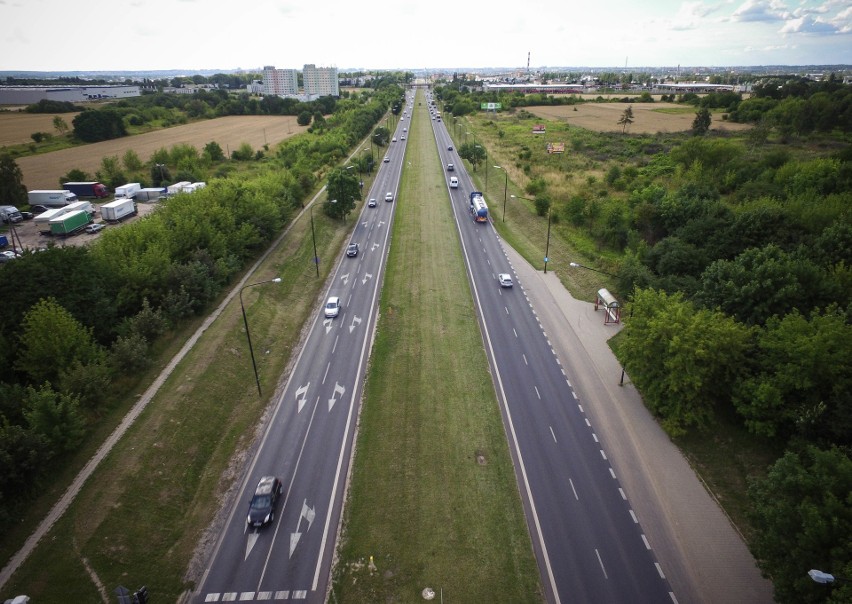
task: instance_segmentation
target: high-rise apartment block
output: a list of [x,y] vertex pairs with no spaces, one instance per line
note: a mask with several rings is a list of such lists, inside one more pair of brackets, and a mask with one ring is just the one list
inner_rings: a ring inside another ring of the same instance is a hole
[[303,81],[305,94],[311,97],[333,96],[338,97],[340,96],[339,90],[338,71],[336,67],[322,67],[318,68],[313,64],[305,64],[303,70]]
[[298,75],[296,70],[292,69],[277,69],[273,66],[264,66],[263,71],[263,92],[268,95],[289,96],[297,95],[299,91],[298,86]]

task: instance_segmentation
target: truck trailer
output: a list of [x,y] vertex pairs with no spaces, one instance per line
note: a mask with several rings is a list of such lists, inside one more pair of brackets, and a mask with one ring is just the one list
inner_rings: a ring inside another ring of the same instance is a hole
[[77,196],[69,190],[34,190],[28,192],[29,205],[42,205],[48,207],[63,207],[78,200]]
[[100,208],[102,220],[109,222],[118,222],[128,217],[136,214],[136,205],[133,199],[126,198],[124,199],[117,199],[101,206]]
[[78,201],[65,206],[66,212],[81,210],[86,211],[90,216],[95,214],[96,209],[91,202],[87,201]]
[[92,220],[90,214],[83,210],[75,210],[53,219],[49,222],[51,235],[67,236],[83,230]]
[[53,219],[68,213],[68,206],[64,206],[66,207],[52,209],[42,213],[34,217],[34,223],[49,223]]
[[71,191],[79,197],[85,197],[104,198],[109,197],[109,192],[107,188],[104,184],[97,182],[68,182],[63,184],[64,188]]
[[138,201],[155,201],[167,194],[167,189],[163,188],[141,188],[136,194],[135,199]]
[[115,198],[128,198],[133,199],[138,191],[142,189],[140,183],[128,183],[116,188],[115,193]]
[[193,184],[188,181],[181,181],[170,185],[167,187],[167,191],[168,195],[174,195],[183,192],[184,187]]

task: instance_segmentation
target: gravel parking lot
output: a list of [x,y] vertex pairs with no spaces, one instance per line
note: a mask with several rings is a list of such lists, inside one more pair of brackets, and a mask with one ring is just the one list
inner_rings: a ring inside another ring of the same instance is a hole
[[[137,206],[137,215],[129,218],[118,224],[103,223],[109,226],[99,233],[93,234],[82,232],[66,237],[57,237],[43,234],[39,231],[48,230],[44,223],[37,223],[33,220],[26,220],[14,226],[15,234],[13,243],[12,229],[10,228],[6,234],[9,240],[10,247],[26,250],[35,250],[53,245],[67,246],[72,245],[85,245],[97,238],[108,229],[117,228],[125,224],[135,221],[152,212],[158,207],[157,203],[139,202]],[[98,211],[96,212],[94,222],[103,222]]]

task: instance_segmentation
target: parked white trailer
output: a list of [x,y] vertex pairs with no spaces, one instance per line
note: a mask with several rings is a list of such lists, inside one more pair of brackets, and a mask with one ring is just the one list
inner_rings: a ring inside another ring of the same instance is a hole
[[87,201],[79,201],[66,205],[64,209],[68,212],[79,210],[86,211],[90,216],[95,213],[96,209],[91,202]]
[[43,205],[49,207],[62,207],[74,202],[78,201],[77,195],[68,190],[34,190],[28,192],[29,205]]
[[136,214],[136,205],[134,200],[129,198],[117,199],[101,206],[100,208],[102,220],[109,222],[118,222],[132,215]]
[[192,184],[188,181],[180,181],[182,182],[175,183],[167,187],[167,191],[168,195],[174,195],[183,192],[184,187]]
[[136,193],[142,188],[140,183],[129,183],[116,188],[115,194],[116,198],[135,198]]
[[167,190],[164,188],[141,188],[136,194],[135,200],[140,201],[155,201],[167,194]]
[[62,215],[68,212],[69,206],[66,206],[49,210],[35,216],[33,220],[36,223],[48,223],[52,219]]

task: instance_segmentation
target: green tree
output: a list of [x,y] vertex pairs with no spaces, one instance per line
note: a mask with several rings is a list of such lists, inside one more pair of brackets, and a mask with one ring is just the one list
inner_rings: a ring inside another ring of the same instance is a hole
[[88,173],[79,169],[73,168],[66,174],[59,179],[59,189],[64,188],[64,183],[69,182],[86,182],[90,181],[90,177]]
[[373,143],[380,147],[387,145],[390,140],[390,131],[385,127],[379,127],[374,130],[372,137]]
[[703,136],[709,131],[712,120],[710,110],[705,107],[701,107],[696,113],[695,117],[692,124],[692,133],[696,136]]
[[31,430],[36,433],[44,435],[54,453],[58,454],[70,452],[76,449],[82,441],[86,431],[85,420],[79,409],[78,399],[72,395],[62,394],[53,390],[49,384],[45,383],[37,390],[31,387],[27,391],[24,414]]
[[110,109],[88,110],[81,113],[74,118],[72,122],[75,136],[84,142],[97,142],[126,136],[127,132],[121,115],[118,111]]
[[64,308],[53,297],[38,301],[24,316],[21,328],[20,345],[15,363],[16,368],[28,375],[33,383],[56,382],[62,368],[71,366],[75,360],[87,363],[98,358],[98,348],[93,339],[91,329],[83,326]]
[[128,149],[122,157],[122,163],[127,171],[131,172],[135,172],[139,171],[144,167],[138,155],[133,149]]
[[114,188],[122,185],[127,182],[127,178],[121,167],[117,156],[106,156],[102,158],[100,167],[96,173],[96,179],[110,187]]
[[60,135],[64,135],[68,132],[69,128],[68,124],[62,117],[57,115],[53,119],[53,126],[57,131]]
[[807,574],[809,569],[818,569],[843,577],[852,577],[852,487],[852,461],[842,449],[821,450],[811,445],[800,452],[788,452],[771,466],[765,478],[753,482],[748,489],[750,503],[748,515],[755,532],[751,548],[763,573],[773,581],[775,601],[784,604],[846,603],[852,601],[852,583],[842,583],[831,587],[813,582]]
[[23,181],[22,173],[19,167],[12,157],[4,153],[0,158],[0,200],[5,204],[19,206],[23,206],[28,204],[28,193]]
[[306,110],[300,112],[297,116],[297,124],[301,126],[306,126],[310,125],[312,117],[311,113]]
[[203,151],[203,155],[207,157],[211,162],[219,162],[225,160],[225,155],[220,145],[214,141],[209,142],[211,143],[206,144]]
[[633,113],[632,106],[628,106],[624,111],[619,119],[617,123],[622,126],[622,133],[624,134],[628,126],[634,122],[634,117]]
[[738,385],[734,398],[735,406],[752,432],[763,436],[788,438],[797,434],[812,441],[820,439],[839,445],[852,445],[852,328],[841,313],[831,310],[824,313],[815,313],[808,319],[795,311],[781,318],[772,317],[758,335],[758,352],[754,360],[758,367],[754,374]]
[[619,349],[625,368],[643,395],[650,409],[662,419],[662,426],[670,435],[682,435],[690,427],[706,428],[715,420],[715,404],[729,400],[730,388],[741,374],[750,343],[750,330],[722,314],[696,308],[679,293],[670,295],[656,290],[637,290],[634,294],[630,314]]
[[324,211],[330,217],[344,219],[354,209],[356,200],[361,200],[361,193],[357,174],[343,168],[336,168],[330,172],[327,184],[327,200],[324,204]]

